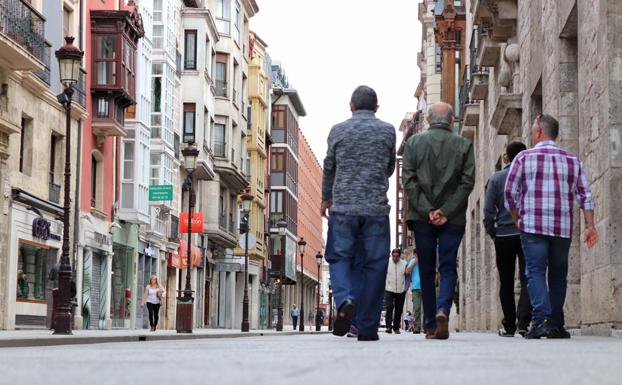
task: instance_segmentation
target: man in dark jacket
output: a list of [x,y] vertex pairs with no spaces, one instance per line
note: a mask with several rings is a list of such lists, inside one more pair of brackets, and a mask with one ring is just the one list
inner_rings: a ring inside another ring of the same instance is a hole
[[[484,211],[484,225],[487,233],[493,240],[495,245],[497,269],[499,274],[500,284],[499,296],[504,316],[501,327],[498,332],[499,336],[508,337],[513,337],[517,328],[516,320],[518,315],[518,331],[523,337],[527,332],[531,319],[531,307],[527,287],[527,280],[525,274],[525,262],[520,239],[520,232],[516,227],[509,212],[504,205],[504,188],[508,176],[510,164],[519,153],[527,149],[522,142],[512,142],[507,145],[504,157],[505,168],[493,174],[487,184]],[[521,290],[518,305],[516,308],[514,289],[516,260],[518,256]]]
[[[402,183],[407,193],[411,209],[408,219],[408,225],[414,232],[419,260],[426,338],[447,339],[449,336],[448,323],[457,277],[456,261],[458,249],[464,234],[468,198],[473,188],[475,169],[472,142],[452,132],[453,112],[451,106],[445,103],[436,103],[429,108],[427,119],[430,124],[429,130],[411,137],[408,141],[403,157]],[[439,296],[437,301],[434,284],[437,262],[437,244],[438,246],[438,270],[440,274]]]

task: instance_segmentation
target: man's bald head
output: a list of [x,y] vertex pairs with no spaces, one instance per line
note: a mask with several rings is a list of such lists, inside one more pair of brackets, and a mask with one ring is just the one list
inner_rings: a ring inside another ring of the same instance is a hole
[[430,106],[428,113],[427,119],[430,124],[445,124],[450,125],[453,120],[453,111],[452,106],[448,104],[443,102],[437,102]]

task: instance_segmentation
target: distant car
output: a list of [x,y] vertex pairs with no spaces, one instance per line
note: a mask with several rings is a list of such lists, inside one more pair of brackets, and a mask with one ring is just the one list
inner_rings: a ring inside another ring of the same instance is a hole
[[380,322],[379,327],[382,328],[386,327],[386,320],[385,322],[386,311],[383,310],[381,313]]

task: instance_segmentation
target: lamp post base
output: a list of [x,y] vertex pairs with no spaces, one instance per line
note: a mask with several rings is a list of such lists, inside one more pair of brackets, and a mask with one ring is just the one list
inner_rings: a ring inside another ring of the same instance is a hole
[[176,308],[176,329],[177,333],[193,333],[193,315],[194,299],[192,296],[193,291],[186,291],[184,290],[179,293],[184,295],[177,297]]

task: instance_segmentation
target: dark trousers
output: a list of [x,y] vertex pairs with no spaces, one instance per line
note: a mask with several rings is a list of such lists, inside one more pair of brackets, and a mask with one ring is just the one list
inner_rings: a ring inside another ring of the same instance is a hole
[[571,239],[558,237],[531,234],[523,232],[520,237],[525,257],[526,269],[526,275],[528,283],[528,290],[533,308],[533,326],[540,326],[545,320],[549,322],[550,327],[557,328],[563,327],[565,322],[563,308],[565,301],[567,287],[568,257]]
[[389,291],[385,291],[384,301],[385,309],[386,315],[385,313],[386,328],[388,329],[399,330],[405,300],[405,296],[406,292],[398,293],[391,292]]
[[148,302],[147,303],[147,307],[149,315],[149,320],[150,326],[157,326],[159,319],[159,311],[161,304],[155,304]]
[[293,328],[293,330],[296,330],[297,329],[298,321],[298,317],[296,316],[292,316]]
[[[514,333],[517,327],[516,322],[518,317],[518,328],[521,330],[527,330],[531,320],[531,304],[527,288],[527,279],[525,273],[525,261],[521,244],[520,235],[505,237],[495,237],[496,263],[500,281],[500,286],[499,295],[504,317],[502,322],[505,330],[510,333]],[[517,309],[514,290],[516,263],[518,257],[520,284],[521,287]]]
[[[436,226],[424,221],[414,221],[414,234],[418,252],[422,295],[424,311],[424,325],[426,331],[436,331],[436,312],[442,311],[449,315],[451,309],[457,278],[457,257],[458,249],[464,234],[465,226],[450,224]],[[440,277],[438,300],[436,295],[435,280],[437,268],[437,253],[438,255],[438,270]]]
[[351,323],[358,328],[359,336],[372,336],[377,334],[382,305],[390,247],[390,224],[388,216],[359,216],[347,215],[331,212],[328,223],[329,227],[325,256],[326,261],[330,264],[331,283],[336,304],[338,310],[346,300],[353,300],[356,304],[356,315]]

